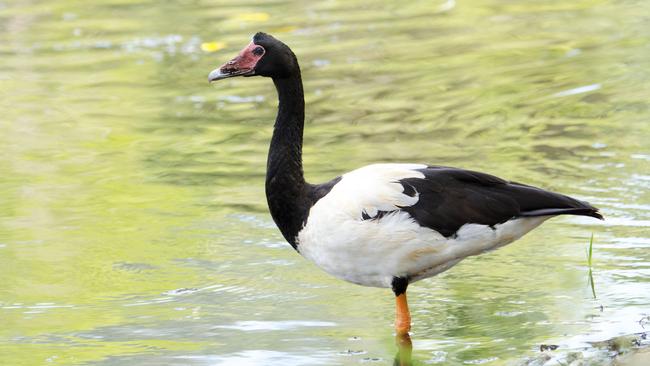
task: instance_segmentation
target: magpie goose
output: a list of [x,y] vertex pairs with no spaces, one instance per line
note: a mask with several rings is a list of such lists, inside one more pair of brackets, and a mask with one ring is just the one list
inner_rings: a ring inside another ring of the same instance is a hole
[[259,32],[236,57],[209,73],[209,82],[237,76],[265,76],[273,80],[280,99],[267,161],[266,194],[271,215],[285,239],[297,251],[331,275],[359,285],[391,288],[396,298],[396,334],[409,334],[411,321],[406,298],[407,285],[416,281],[433,276],[450,268],[466,257],[479,254],[511,243],[552,217],[565,214],[589,216],[602,219],[598,209],[586,202],[531,186],[506,180],[484,173],[451,167],[419,164],[373,164],[351,171],[322,184],[308,184],[303,177],[302,150],[305,106],[301,74],[297,58],[288,46],[270,35]]

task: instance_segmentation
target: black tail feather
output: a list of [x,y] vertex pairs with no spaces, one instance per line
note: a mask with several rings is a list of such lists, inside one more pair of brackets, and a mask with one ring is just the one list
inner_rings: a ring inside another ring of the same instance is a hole
[[541,209],[521,212],[519,216],[523,217],[546,216],[567,214],[572,215],[577,215],[588,216],[603,220],[603,216],[598,212],[598,209],[594,208],[547,208],[545,209]]

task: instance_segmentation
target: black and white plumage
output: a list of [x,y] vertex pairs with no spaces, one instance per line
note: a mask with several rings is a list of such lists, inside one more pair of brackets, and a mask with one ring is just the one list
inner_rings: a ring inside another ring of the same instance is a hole
[[210,81],[236,76],[260,75],[272,78],[279,96],[279,107],[268,157],[266,192],[271,215],[286,239],[298,252],[332,275],[351,282],[367,286],[392,287],[396,295],[404,292],[408,284],[434,275],[448,269],[466,257],[503,246],[519,238],[548,219],[561,214],[582,215],[603,219],[596,208],[585,202],[538,188],[508,181],[483,173],[455,168],[417,164],[374,164],[352,171],[323,184],[313,185],[305,182],[302,167],[302,144],[304,121],[304,98],[300,71],[296,57],[286,45],[267,34],[257,33],[253,40],[237,57],[210,73]]
[[366,286],[390,287],[394,277],[408,278],[410,282],[429,277],[449,268],[465,257],[500,247],[517,239],[549,218],[561,214],[574,214],[601,217],[592,206],[566,196],[533,187],[505,181],[491,175],[456,168],[427,166],[416,164],[377,164],[364,167],[343,175],[341,180],[323,197],[312,206],[303,229],[298,232],[298,248],[301,254],[312,260],[329,273],[337,277]]

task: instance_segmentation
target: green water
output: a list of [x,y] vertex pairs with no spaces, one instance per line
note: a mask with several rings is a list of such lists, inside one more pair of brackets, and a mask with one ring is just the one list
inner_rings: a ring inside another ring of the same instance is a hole
[[[267,212],[263,186],[266,154],[276,107],[275,92],[269,79],[239,78],[208,85],[207,74],[247,44],[253,32],[264,30],[289,43],[301,61],[307,101],[305,161],[307,179],[317,183],[368,163],[384,161],[422,162],[476,169],[580,197],[600,207],[608,221],[571,217],[553,219],[515,244],[486,255],[467,259],[446,273],[410,286],[415,364],[516,364],[537,354],[540,344],[558,344],[561,352],[586,349],[589,342],[641,331],[650,309],[650,7],[645,1],[334,1],[308,2],[192,1],[162,2],[107,0],[89,2],[0,0],[0,365],[346,365],[391,363],[396,351],[393,336],[394,297],[389,290],[360,287],[331,278],[300,257],[283,240]],[[596,300],[588,283],[586,249],[594,232],[593,273]]]

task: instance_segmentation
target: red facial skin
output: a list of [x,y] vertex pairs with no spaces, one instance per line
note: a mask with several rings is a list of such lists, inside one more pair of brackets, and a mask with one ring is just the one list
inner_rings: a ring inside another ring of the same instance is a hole
[[[244,48],[237,56],[220,67],[220,71],[225,74],[240,73],[249,71],[253,70],[255,66],[264,54],[265,52],[264,48],[252,42]],[[256,55],[253,51],[259,47],[263,51]]]

